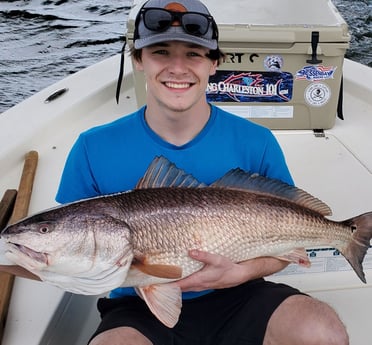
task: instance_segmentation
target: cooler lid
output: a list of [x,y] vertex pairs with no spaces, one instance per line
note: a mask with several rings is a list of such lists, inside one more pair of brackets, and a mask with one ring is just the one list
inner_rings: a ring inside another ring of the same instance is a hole
[[[201,0],[209,9],[219,26],[220,42],[257,42],[282,43],[311,42],[311,31],[320,31],[319,42],[350,42],[350,37],[347,24],[333,4],[331,0],[208,0]],[[133,38],[134,24],[136,15],[139,9],[146,1],[142,0],[133,0],[134,9],[130,12],[127,24],[127,37],[130,42]]]
[[206,5],[214,17],[219,27],[220,35],[220,41],[237,42],[307,42],[311,41],[311,31],[320,31],[320,42],[350,42],[350,37],[347,24],[334,5],[331,0],[229,0],[225,1],[207,0],[202,0]]

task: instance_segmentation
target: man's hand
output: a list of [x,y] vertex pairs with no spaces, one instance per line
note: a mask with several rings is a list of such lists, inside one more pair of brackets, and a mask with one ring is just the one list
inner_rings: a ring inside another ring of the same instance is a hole
[[235,263],[225,256],[214,254],[198,250],[189,250],[189,256],[194,259],[202,262],[206,265],[202,269],[185,278],[170,284],[175,284],[179,286],[182,291],[200,291],[210,289],[218,289],[227,288],[239,285],[247,281],[270,275],[281,270],[287,266],[287,262],[271,257],[262,257],[249,260],[239,263]]

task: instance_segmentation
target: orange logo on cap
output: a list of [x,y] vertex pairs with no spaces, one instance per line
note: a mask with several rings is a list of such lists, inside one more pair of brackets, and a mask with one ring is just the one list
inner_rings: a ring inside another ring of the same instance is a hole
[[187,10],[182,4],[175,2],[173,2],[166,5],[165,8],[166,9],[170,11],[179,12],[187,12]]
[[[165,7],[165,9],[170,11],[177,12],[187,12],[187,10],[182,4],[175,2],[174,2],[167,4]],[[179,26],[182,24],[177,20],[175,20],[172,24],[172,26]]]

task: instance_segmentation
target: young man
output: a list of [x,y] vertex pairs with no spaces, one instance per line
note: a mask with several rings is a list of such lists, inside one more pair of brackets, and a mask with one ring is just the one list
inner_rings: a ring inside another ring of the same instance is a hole
[[[144,73],[147,85],[147,101],[145,107],[112,123],[97,127],[81,134],[71,151],[66,164],[56,199],[62,203],[99,195],[133,189],[154,157],[162,155],[199,180],[208,184],[216,180],[232,168],[238,167],[293,184],[280,147],[269,130],[207,104],[205,92],[209,76],[214,74],[222,54],[219,49],[217,27],[205,6],[197,0],[149,0],[137,15],[133,54],[136,69]],[[178,284],[183,291],[183,305],[180,319],[174,328],[167,328],[154,317],[140,297],[130,288],[118,288],[111,293],[111,298],[100,299],[97,305],[103,319],[89,345],[154,344],[164,345],[177,344],[193,345],[198,344],[285,344],[344,345],[349,343],[346,331],[334,311],[326,305],[307,296],[288,286],[267,282],[262,278],[283,269],[287,264],[275,258],[259,258],[236,264],[225,257],[190,248],[190,256],[204,263],[204,268],[190,276],[173,284]]]

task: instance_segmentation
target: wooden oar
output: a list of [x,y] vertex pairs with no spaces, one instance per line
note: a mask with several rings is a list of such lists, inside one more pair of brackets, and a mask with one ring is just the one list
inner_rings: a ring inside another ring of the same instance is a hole
[[[38,161],[38,153],[35,151],[30,151],[25,156],[25,158],[23,170],[13,211],[9,223],[13,223],[27,216],[33,185],[34,178]],[[2,339],[11,295],[14,280],[14,276],[8,273],[0,272],[0,339]]]
[[12,214],[17,194],[17,190],[13,189],[9,189],[4,193],[3,197],[0,202],[0,231],[6,226]]

